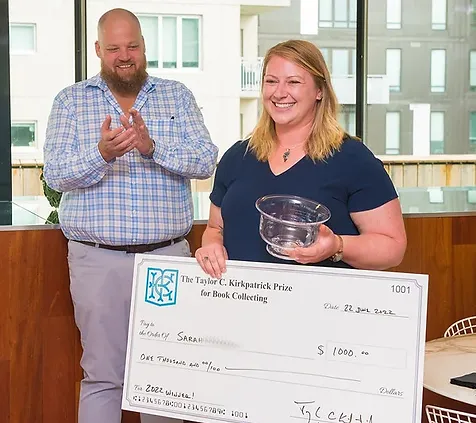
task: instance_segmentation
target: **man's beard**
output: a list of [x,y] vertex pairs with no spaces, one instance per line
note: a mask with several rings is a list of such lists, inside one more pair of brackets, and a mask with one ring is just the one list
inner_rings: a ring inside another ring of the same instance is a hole
[[[116,72],[106,67],[103,61],[101,61],[101,75],[111,90],[120,95],[137,95],[142,87],[148,76],[146,69],[146,61],[144,56],[143,65],[135,68],[136,70],[129,78],[125,79]],[[123,63],[125,65],[131,62]]]

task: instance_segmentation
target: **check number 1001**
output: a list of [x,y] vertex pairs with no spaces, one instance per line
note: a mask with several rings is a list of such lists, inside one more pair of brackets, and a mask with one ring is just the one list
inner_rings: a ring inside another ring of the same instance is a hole
[[404,285],[397,285],[393,284],[395,285],[391,285],[391,289],[392,293],[401,294],[410,294],[410,286]]

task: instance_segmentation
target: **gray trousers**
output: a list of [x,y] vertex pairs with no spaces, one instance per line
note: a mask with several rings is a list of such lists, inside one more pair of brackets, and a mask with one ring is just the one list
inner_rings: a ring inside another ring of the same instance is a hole
[[[83,351],[81,361],[84,377],[81,382],[78,423],[121,423],[121,404],[124,376],[134,259],[134,254],[130,254],[93,247],[69,240],[68,247],[68,259],[70,275],[70,288],[74,306],[75,320],[80,332]],[[173,256],[191,256],[188,242],[184,241],[148,253]],[[142,415],[142,422],[153,423],[180,422],[170,418]]]

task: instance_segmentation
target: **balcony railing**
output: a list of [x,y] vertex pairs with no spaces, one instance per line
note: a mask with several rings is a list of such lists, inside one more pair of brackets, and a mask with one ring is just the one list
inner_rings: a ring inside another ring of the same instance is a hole
[[[244,95],[258,95],[260,90],[261,77],[263,61],[263,58],[249,59],[242,58],[241,63],[241,90]],[[367,84],[367,104],[389,104],[389,85],[387,75],[368,75]],[[340,104],[355,104],[356,100],[356,79],[355,75],[345,75],[341,76],[331,76],[332,84]]]
[[260,89],[263,60],[263,58],[251,59],[251,60],[243,58],[241,60],[241,91],[251,93],[259,93]]

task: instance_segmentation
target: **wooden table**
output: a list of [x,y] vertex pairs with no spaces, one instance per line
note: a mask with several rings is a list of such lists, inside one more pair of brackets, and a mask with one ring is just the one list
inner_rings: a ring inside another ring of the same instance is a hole
[[436,393],[452,399],[472,405],[476,405],[476,389],[472,389],[450,384],[450,378],[461,376],[468,373],[476,372],[476,334],[435,339],[426,343],[425,350],[424,387]]

